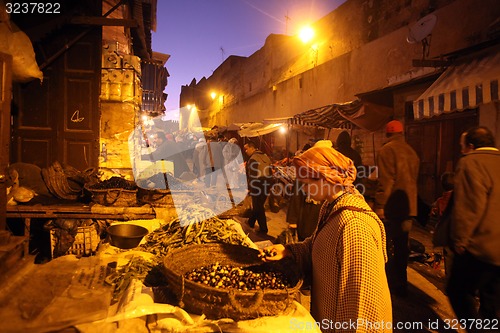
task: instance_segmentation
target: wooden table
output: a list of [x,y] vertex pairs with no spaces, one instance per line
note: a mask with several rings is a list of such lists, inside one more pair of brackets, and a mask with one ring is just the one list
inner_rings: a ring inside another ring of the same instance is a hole
[[157,216],[154,211],[150,206],[132,207],[109,207],[98,205],[87,205],[80,203],[73,204],[37,205],[7,205],[6,218],[19,218],[23,220],[24,226],[24,235],[27,239],[25,246],[25,256],[29,252],[29,237],[30,233],[31,219],[35,218],[42,219],[104,219],[123,220],[146,219],[153,219]]

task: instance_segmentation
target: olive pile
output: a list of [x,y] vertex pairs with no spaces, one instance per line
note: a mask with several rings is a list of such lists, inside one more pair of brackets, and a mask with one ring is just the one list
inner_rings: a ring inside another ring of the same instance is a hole
[[123,178],[115,176],[112,177],[106,180],[95,184],[89,187],[91,189],[100,189],[98,190],[107,189],[116,189],[118,188],[128,190],[133,190],[137,189],[137,188],[136,184]]
[[[142,188],[148,189],[169,190],[192,190],[193,188],[187,185],[181,180],[175,177],[170,173],[158,173],[146,179],[137,180],[137,184]],[[151,189],[151,183],[155,185]]]
[[245,269],[240,267],[233,267],[229,265],[222,265],[217,263],[210,265],[195,269],[189,272],[185,273],[184,277],[189,280],[209,286],[217,288],[231,288],[243,291],[263,289],[284,289],[292,287],[283,274],[279,272],[268,271],[260,272],[255,272],[249,269]]
[[276,250],[267,249],[263,249],[263,254],[258,254],[259,258],[263,258],[263,257],[267,258],[276,256],[277,254]]

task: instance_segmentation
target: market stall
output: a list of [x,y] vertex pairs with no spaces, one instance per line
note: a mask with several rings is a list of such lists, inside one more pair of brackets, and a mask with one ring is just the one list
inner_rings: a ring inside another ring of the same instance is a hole
[[[73,327],[83,332],[123,330],[137,332],[216,332],[227,330],[238,332],[275,331],[294,331],[314,327],[314,321],[308,312],[297,300],[302,280],[289,263],[274,267],[264,265],[257,250],[259,244],[253,243],[237,221],[232,219],[227,191],[234,198],[246,194],[217,187],[206,189],[200,181],[183,182],[167,172],[154,173],[133,181],[114,175],[76,184],[68,182],[76,177],[62,166],[57,165],[41,173],[44,179],[37,179],[55,199],[51,204],[19,203],[8,206],[7,218],[23,221],[26,243],[18,243],[18,248],[25,245],[24,260],[18,255],[24,264],[0,278],[0,318],[4,332],[32,332],[55,331]],[[30,228],[37,221],[50,231],[51,260],[44,264],[34,264],[32,256],[28,255]],[[198,269],[210,274],[202,281]],[[81,199],[85,192],[88,201],[71,199]]]
[[[103,238],[94,256],[78,258],[73,255],[61,256],[43,265],[28,265],[2,285],[0,296],[0,318],[5,332],[35,332],[59,330],[72,326],[82,332],[114,332],[120,330],[139,332],[213,332],[228,331],[239,332],[302,331],[317,331],[314,320],[303,306],[295,298],[302,281],[298,279],[284,289],[270,290],[265,288],[254,290],[235,289],[216,287],[190,280],[186,274],[178,275],[179,270],[202,266],[236,264],[241,266],[230,270],[242,276],[245,269],[255,267],[259,262],[257,247],[244,233],[240,224],[231,219],[221,219],[209,209],[194,204],[184,211],[185,216],[168,219],[146,219],[126,221],[113,221],[111,225],[138,225],[149,231],[137,247],[126,249],[117,248],[111,238]],[[292,271],[291,266],[287,266],[286,271]],[[191,221],[186,225],[180,221]],[[180,285],[174,281],[182,281]]]

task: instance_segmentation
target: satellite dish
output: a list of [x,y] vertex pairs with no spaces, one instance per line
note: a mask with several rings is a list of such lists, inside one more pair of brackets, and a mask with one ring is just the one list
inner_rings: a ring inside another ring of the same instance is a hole
[[423,40],[430,35],[436,23],[437,19],[436,15],[430,14],[425,16],[419,20],[409,28],[409,32],[407,38],[407,42],[411,44],[419,42]]

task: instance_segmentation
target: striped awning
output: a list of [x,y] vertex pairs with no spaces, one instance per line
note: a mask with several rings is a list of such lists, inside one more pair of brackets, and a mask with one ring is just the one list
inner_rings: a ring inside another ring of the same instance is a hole
[[347,117],[355,115],[361,108],[364,104],[359,100],[354,100],[356,101],[345,103],[328,105],[313,109],[294,115],[294,118],[300,123],[301,123],[329,128],[352,128],[353,126],[351,122]]
[[242,137],[255,137],[260,136],[271,133],[275,131],[280,129],[280,127],[284,124],[280,123],[277,123],[265,124],[258,122],[254,123],[251,123],[243,124],[238,132],[238,134]]
[[298,118],[296,118],[293,116],[289,117],[268,118],[264,119],[263,122],[267,124],[268,123],[280,123],[290,125],[314,126],[318,126],[318,125],[314,123],[310,123],[302,121]]
[[415,119],[429,118],[444,113],[448,113],[478,107],[479,105],[488,103],[499,100],[500,58],[500,52],[493,52],[478,56],[466,62],[449,67],[441,75],[413,104],[414,116]]
[[385,106],[363,101],[358,99],[353,101],[345,103],[340,103],[328,105],[313,109],[297,114],[292,117],[273,118],[265,119],[264,122],[276,123],[295,124],[309,126],[321,127],[329,129],[352,129],[356,127],[366,130],[373,131],[380,129],[386,122],[390,120],[393,115],[393,109]]

